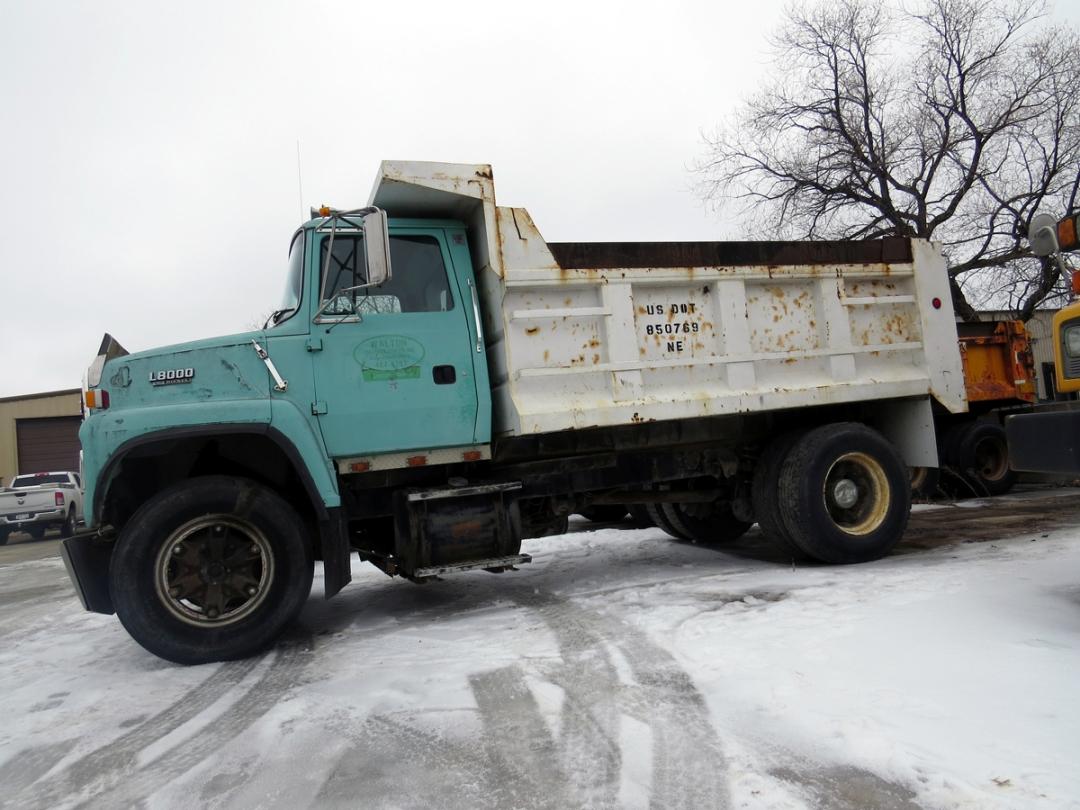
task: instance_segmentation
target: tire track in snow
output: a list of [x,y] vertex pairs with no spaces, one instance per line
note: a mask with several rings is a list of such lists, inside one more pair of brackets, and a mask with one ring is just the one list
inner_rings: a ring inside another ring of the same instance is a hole
[[[72,795],[89,792],[92,796],[113,787],[137,767],[137,756],[142,750],[196,717],[238,684],[251,672],[261,659],[257,658],[223,664],[197,686],[189,690],[165,709],[109,743],[88,753],[47,779],[45,783],[29,788],[15,797],[15,806],[25,803],[51,807]],[[31,780],[35,782],[51,769],[54,760]]]

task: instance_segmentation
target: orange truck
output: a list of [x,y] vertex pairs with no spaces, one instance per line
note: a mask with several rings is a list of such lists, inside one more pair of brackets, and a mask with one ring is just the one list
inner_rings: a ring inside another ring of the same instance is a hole
[[1022,321],[1006,321],[957,323],[959,345],[962,359],[969,410],[966,414],[935,413],[935,423],[939,444],[939,469],[920,468],[912,471],[912,486],[916,494],[928,496],[943,488],[956,494],[981,496],[1002,494],[1013,488],[1017,474],[1010,468],[1010,457],[1003,421],[1010,408],[1030,405],[1036,401],[1035,366],[1028,335]]

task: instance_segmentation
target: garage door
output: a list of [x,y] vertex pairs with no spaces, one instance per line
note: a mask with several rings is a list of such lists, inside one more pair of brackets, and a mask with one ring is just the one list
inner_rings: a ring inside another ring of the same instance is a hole
[[24,474],[49,471],[79,471],[79,447],[78,430],[81,424],[81,417],[53,417],[55,418],[21,419],[16,421],[18,468],[19,474]]

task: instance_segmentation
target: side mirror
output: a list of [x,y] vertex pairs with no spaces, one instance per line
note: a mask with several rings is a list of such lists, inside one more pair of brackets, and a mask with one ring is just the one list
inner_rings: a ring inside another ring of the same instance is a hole
[[378,286],[389,280],[392,274],[391,265],[387,216],[384,210],[377,208],[372,208],[363,218],[364,241],[367,276],[367,283],[363,286]]
[[330,265],[333,254],[334,239],[340,227],[356,230],[361,228],[364,236],[365,268],[366,278],[363,283],[337,289],[334,298],[359,290],[381,285],[392,277],[387,216],[385,211],[376,207],[341,212],[327,207],[313,212],[329,219],[316,228],[316,232],[329,232],[325,262],[322,271],[322,285],[321,296],[323,300],[314,317],[318,319],[328,310],[335,299],[327,297]]

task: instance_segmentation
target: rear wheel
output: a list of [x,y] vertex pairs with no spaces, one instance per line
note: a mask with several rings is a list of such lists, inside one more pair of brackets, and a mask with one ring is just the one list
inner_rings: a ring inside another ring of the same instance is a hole
[[705,544],[719,544],[733,541],[745,534],[752,524],[739,520],[733,515],[730,502],[724,501],[716,501],[709,503],[664,503],[661,508],[664,515],[673,527],[683,536],[695,542]]
[[781,518],[781,507],[779,499],[779,482],[782,466],[791,449],[802,435],[798,430],[781,435],[768,445],[758,460],[754,472],[751,488],[751,499],[755,517],[764,536],[791,558],[804,559],[808,556],[806,552],[795,543]]
[[646,510],[652,524],[656,526],[672,537],[677,539],[688,540],[692,538],[681,533],[678,528],[671,523],[662,507],[663,503],[652,503],[646,505]]
[[135,640],[152,653],[177,663],[194,664],[248,657],[270,644],[299,612],[308,596],[313,578],[312,545],[303,524],[293,508],[270,489],[247,479],[219,476],[186,480],[158,494],[139,509],[122,531],[110,564],[110,589],[118,617]]
[[1017,473],[1010,469],[1008,447],[1005,431],[1000,425],[990,422],[974,422],[965,426],[956,436],[954,448],[955,455],[954,463],[959,473],[970,483],[976,494],[993,496],[1008,493],[1016,483]]
[[927,499],[935,497],[939,493],[940,477],[940,470],[935,467],[915,467],[909,469],[910,477],[910,483],[913,497]]
[[910,512],[910,481],[907,469],[895,448],[877,432],[859,423],[837,423],[823,426],[808,432],[795,443],[782,467],[779,484],[779,497],[782,519],[793,541],[812,557],[823,562],[841,564],[864,562],[885,556],[902,537]]

